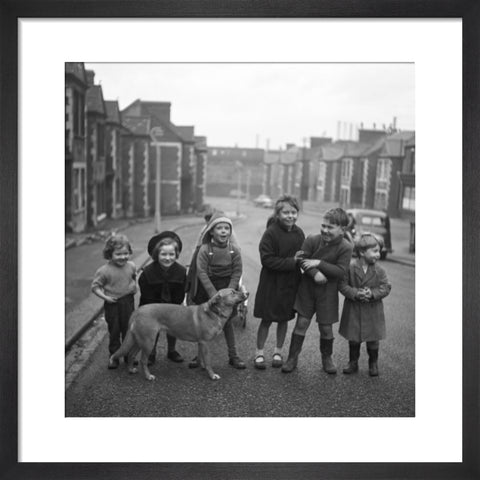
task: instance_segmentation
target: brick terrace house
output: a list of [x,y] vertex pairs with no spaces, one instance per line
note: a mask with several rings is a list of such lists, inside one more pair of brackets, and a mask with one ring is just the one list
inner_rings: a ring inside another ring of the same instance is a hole
[[414,221],[415,215],[415,134],[408,140],[407,140],[404,147],[405,155],[403,159],[402,169],[399,176],[401,185],[400,192],[400,203],[399,207],[401,216]]
[[136,216],[145,217],[149,215],[151,208],[149,202],[148,190],[149,180],[149,165],[150,121],[150,117],[130,117],[122,113],[122,124],[123,128],[122,139],[122,152],[121,156],[122,160],[122,202],[125,215],[130,218]]
[[184,140],[182,147],[183,149],[182,154],[181,179],[180,197],[181,195],[180,206],[181,212],[186,213],[195,211],[195,188],[196,166],[194,126],[176,126],[177,130],[181,135]]
[[87,226],[96,226],[107,217],[106,196],[106,142],[105,129],[107,114],[101,86],[94,84],[94,72],[90,70],[86,70],[88,87],[86,95],[87,117],[87,208]]
[[106,213],[109,218],[119,218],[123,216],[122,197],[122,149],[121,145],[122,137],[122,127],[121,116],[118,103],[117,101],[105,101],[105,105],[107,114],[106,127]]
[[266,194],[273,198],[278,198],[281,187],[281,180],[279,180],[280,166],[280,157],[281,153],[280,150],[268,150],[264,152],[263,165],[263,182],[262,193]]
[[391,217],[396,218],[400,216],[400,174],[402,171],[404,160],[406,143],[414,138],[414,132],[408,131],[403,132],[398,132],[388,136],[384,140],[379,155],[376,172],[374,209],[385,210]]
[[85,229],[87,221],[87,207],[86,172],[87,168],[85,143],[86,119],[85,113],[87,82],[86,72],[83,63],[66,62],[65,67],[65,227],[67,232],[79,232]]
[[[161,157],[160,168],[160,176],[161,180],[160,191],[161,215],[179,214],[181,210],[181,194],[182,160],[184,152],[184,146],[192,143],[185,140],[181,132],[170,120],[170,102],[143,101],[138,99],[122,111],[122,116],[138,118],[148,118],[150,122],[149,128],[159,127],[162,131],[160,153]],[[157,154],[155,145],[150,141],[145,157],[148,157],[148,169],[147,200],[144,205],[150,215],[155,214],[155,193]]]
[[359,207],[364,207],[365,175],[368,167],[367,160],[363,156],[370,144],[359,142],[346,144],[343,157],[341,161],[339,203],[342,208]]
[[196,211],[201,210],[201,209],[205,202],[206,190],[206,180],[207,158],[208,154],[207,139],[205,136],[195,136],[194,138],[195,144],[194,151],[196,159],[195,166],[195,174],[194,178],[195,192],[194,201]]
[[307,193],[307,199],[311,201],[320,201],[320,193],[321,189],[319,185],[323,179],[324,171],[322,177],[320,174],[320,160],[322,157],[322,146],[327,145],[332,143],[332,138],[328,137],[310,137],[310,147],[306,153],[308,164],[308,170],[303,172],[304,186],[306,183]]
[[263,168],[264,150],[256,148],[209,146],[208,150],[207,173],[207,195],[224,197],[227,196],[236,196],[236,192],[240,177],[241,195],[252,198],[262,193],[263,187]]

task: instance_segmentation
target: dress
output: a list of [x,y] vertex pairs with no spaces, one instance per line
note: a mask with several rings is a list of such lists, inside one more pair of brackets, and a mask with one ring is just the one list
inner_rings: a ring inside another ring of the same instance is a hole
[[[346,277],[339,285],[340,292],[345,296],[345,300],[340,323],[339,332],[343,337],[350,341],[360,343],[366,341],[375,341],[384,339],[386,334],[384,309],[382,299],[390,293],[391,287],[383,268],[379,264],[368,265],[367,272],[363,271],[359,258],[352,261]],[[359,288],[369,287],[373,295],[373,300],[366,302],[362,302],[355,300],[355,296]]]
[[292,319],[296,315],[293,306],[298,286],[301,279],[301,271],[294,258],[295,253],[300,250],[305,238],[304,232],[296,225],[289,231],[276,220],[267,228],[262,237],[259,245],[260,257],[262,265],[259,282],[255,298],[254,311],[254,316],[270,322],[284,322]]

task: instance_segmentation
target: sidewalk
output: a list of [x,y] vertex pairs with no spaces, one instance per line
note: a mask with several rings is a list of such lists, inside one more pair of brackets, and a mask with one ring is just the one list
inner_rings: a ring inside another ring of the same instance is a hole
[[[124,233],[130,240],[133,251],[132,259],[138,268],[142,267],[150,258],[146,250],[148,239],[155,234],[154,220],[150,219],[109,221],[100,231],[83,234],[68,234],[66,238],[66,285],[65,350],[68,351],[73,344],[78,340],[100,314],[103,308],[103,301],[90,291],[91,278],[96,270],[104,261],[102,253],[105,238],[114,231]],[[194,227],[195,233],[204,223],[203,217],[190,215],[191,216],[175,216],[161,218],[161,230],[180,231],[185,228]]]

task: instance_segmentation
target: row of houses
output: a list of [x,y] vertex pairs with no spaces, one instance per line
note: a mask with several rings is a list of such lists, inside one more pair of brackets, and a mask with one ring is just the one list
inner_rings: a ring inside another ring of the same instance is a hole
[[285,149],[269,150],[208,146],[207,194],[216,196],[236,193],[239,183],[242,190],[241,194],[250,198],[263,193],[275,198],[284,193],[291,193],[303,200],[318,202],[332,202],[346,208],[372,208],[386,211],[393,218],[401,217],[413,220],[415,212],[415,131],[391,131],[361,128],[358,133],[358,140],[333,140],[329,137],[311,137],[309,146],[300,147],[289,143]]
[[[70,62],[65,65],[65,223],[67,232],[80,232],[99,225],[105,218],[138,217],[152,216],[155,212],[157,187],[156,182],[157,154],[160,158],[160,202],[162,215],[179,214],[192,211],[204,203],[207,153],[207,137],[195,135],[194,126],[177,126],[170,121],[171,103],[137,100],[121,111],[117,100],[105,100],[101,85],[95,85],[95,71],[86,70],[84,64]],[[156,133],[157,139],[150,137],[153,128]]]
[[[99,225],[107,218],[154,216],[156,205],[156,194],[160,192],[161,216],[187,213],[202,209],[206,196],[237,196],[238,192],[250,199],[263,192],[275,198],[284,193],[291,193],[303,200],[337,203],[344,207],[359,207],[385,210],[393,217],[415,218],[415,132],[408,132],[360,129],[358,140],[333,140],[328,137],[310,137],[310,145],[298,146],[288,143],[285,149],[269,150],[255,148],[208,146],[206,136],[196,136],[194,126],[177,126],[171,122],[171,104],[167,102],[136,100],[121,111],[117,100],[104,100],[102,86],[95,84],[95,71],[86,70],[84,63],[65,63],[65,223],[67,232],[80,232]],[[157,184],[157,157],[161,156],[158,186]]]

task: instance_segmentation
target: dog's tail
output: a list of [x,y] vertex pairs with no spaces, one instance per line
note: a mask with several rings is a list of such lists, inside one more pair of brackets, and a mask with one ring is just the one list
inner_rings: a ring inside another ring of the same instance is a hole
[[132,349],[136,344],[134,336],[132,332],[132,326],[135,319],[135,311],[130,319],[128,332],[119,349],[112,354],[110,358],[111,362],[113,360],[119,359],[124,356],[127,356]]

